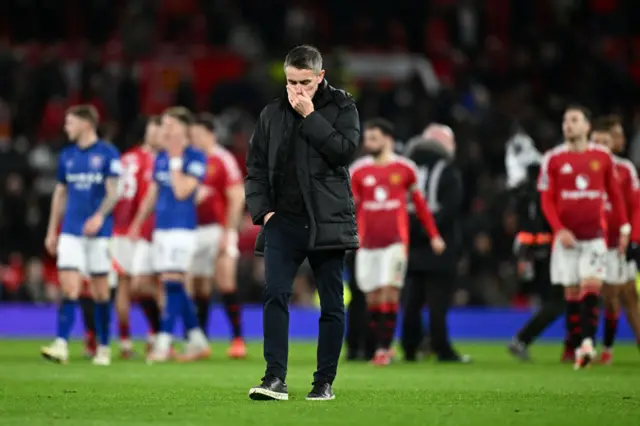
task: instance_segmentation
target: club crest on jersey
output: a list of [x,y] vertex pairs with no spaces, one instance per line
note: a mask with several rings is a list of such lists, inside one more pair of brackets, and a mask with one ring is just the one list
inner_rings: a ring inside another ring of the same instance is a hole
[[591,169],[594,171],[598,171],[600,167],[600,165],[598,161],[597,160],[593,160],[590,164]]
[[400,183],[402,179],[400,174],[398,173],[392,173],[390,176],[390,183],[395,185]]
[[215,165],[211,164],[207,166],[207,175],[211,177],[212,176],[215,174],[216,169]]
[[583,190],[587,189],[589,185],[589,181],[587,177],[583,175],[579,175],[577,176],[576,177],[575,184],[577,189],[579,190]]
[[367,175],[363,180],[363,185],[366,187],[370,187],[375,185],[376,184],[376,180],[374,176],[370,175]]
[[101,156],[95,155],[90,158],[90,167],[96,169],[102,168],[101,167],[103,163],[103,159]]

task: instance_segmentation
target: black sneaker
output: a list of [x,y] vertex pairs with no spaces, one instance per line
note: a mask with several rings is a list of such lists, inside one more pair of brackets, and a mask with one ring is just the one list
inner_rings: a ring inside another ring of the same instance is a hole
[[311,392],[307,395],[306,400],[311,401],[334,400],[335,396],[332,390],[332,386],[328,383],[314,383]]
[[508,345],[508,350],[511,355],[523,361],[531,361],[527,346],[523,343],[515,339]]
[[439,356],[437,357],[437,361],[441,363],[454,363],[465,364],[469,364],[473,361],[469,355],[460,355],[456,353],[455,353],[443,356]]
[[269,376],[262,378],[261,384],[250,389],[249,394],[250,399],[259,401],[272,400],[277,400],[284,401],[288,400],[288,392],[287,385],[280,379],[274,376]]

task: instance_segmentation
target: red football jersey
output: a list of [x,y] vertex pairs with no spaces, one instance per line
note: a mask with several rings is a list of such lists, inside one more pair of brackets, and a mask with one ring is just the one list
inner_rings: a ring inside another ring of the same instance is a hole
[[207,188],[207,196],[198,206],[197,212],[198,224],[203,225],[215,223],[226,225],[227,217],[228,200],[226,192],[229,187],[242,183],[243,177],[236,160],[232,154],[223,147],[217,146],[213,150],[207,157],[207,170],[202,184]]
[[[153,152],[142,147],[136,147],[124,154],[121,159],[123,169],[120,181],[120,199],[114,209],[113,215],[114,219],[114,235],[125,236],[145,196],[153,177],[154,160],[155,156]],[[150,241],[154,226],[154,219],[152,214],[141,227],[141,237]]]
[[376,164],[370,155],[354,162],[350,169],[352,188],[356,205],[356,209],[360,246],[364,248],[381,248],[396,243],[408,244],[409,236],[409,225],[407,207],[407,194],[417,188],[418,173],[416,165],[409,159],[394,155],[391,161],[385,164]]
[[620,218],[616,223],[627,223],[627,215],[621,200],[613,159],[609,150],[593,143],[589,143],[585,151],[573,151],[565,144],[555,148],[546,153],[542,162],[538,183],[538,189],[542,194],[542,208],[551,227],[556,232],[564,228],[570,230],[578,240],[585,240],[604,237],[607,227],[605,208],[605,195],[608,194],[612,204],[613,215]]
[[[640,188],[640,183],[636,169],[632,162],[628,160],[614,155],[613,158],[618,185],[624,204],[625,210],[629,219],[633,217]],[[619,241],[620,227],[625,224],[619,222],[619,218],[614,216],[612,207],[607,195],[605,206],[605,210],[607,214],[607,243],[610,248],[617,247]]]

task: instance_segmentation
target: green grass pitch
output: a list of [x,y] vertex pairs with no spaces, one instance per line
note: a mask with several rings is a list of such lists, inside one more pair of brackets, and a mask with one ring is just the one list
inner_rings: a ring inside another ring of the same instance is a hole
[[335,387],[336,401],[308,402],[303,398],[310,389],[315,362],[315,344],[292,342],[288,378],[290,400],[286,402],[256,402],[248,400],[248,389],[259,382],[264,367],[259,343],[250,345],[250,358],[242,361],[227,360],[225,356],[226,344],[214,342],[214,355],[211,360],[185,365],[174,364],[146,365],[143,360],[115,361],[111,367],[95,367],[82,358],[79,344],[72,346],[74,356],[69,365],[54,365],[40,359],[39,348],[43,341],[0,341],[0,425],[48,425],[203,425],[232,426],[345,425],[462,426],[466,425],[619,426],[640,424],[640,355],[634,346],[617,346],[614,366],[596,366],[575,373],[571,366],[559,364],[559,345],[541,345],[533,348],[535,363],[523,364],[510,359],[503,344],[459,344],[460,349],[474,357],[474,365],[441,365],[427,361],[414,364],[397,363],[386,368],[378,368],[362,363],[341,363]]

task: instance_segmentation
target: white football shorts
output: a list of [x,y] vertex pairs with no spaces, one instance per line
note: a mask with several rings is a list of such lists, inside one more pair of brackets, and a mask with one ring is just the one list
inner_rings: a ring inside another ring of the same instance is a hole
[[109,250],[109,237],[89,237],[66,234],[59,235],[57,251],[57,266],[59,270],[76,270],[87,276],[107,275],[111,270],[111,260]]
[[113,259],[126,275],[132,275],[134,253],[135,247],[135,242],[124,236],[114,236],[111,240],[111,254]]
[[398,243],[386,247],[370,249],[361,248],[357,251],[355,260],[356,280],[358,287],[365,293],[369,293],[385,286],[392,286],[400,288],[403,286],[408,261],[407,256],[407,250],[404,244]]
[[606,256],[606,276],[604,281],[608,284],[613,285],[622,285],[627,283],[630,281],[634,281],[637,273],[637,267],[635,261],[628,261],[625,255],[621,255],[617,249],[608,249]]
[[165,230],[154,230],[153,239],[153,247],[152,251],[154,271],[158,273],[169,272],[174,272],[185,273],[190,270],[196,248],[196,230],[181,229]]
[[604,238],[591,239],[593,240],[578,241],[576,246],[571,248],[566,248],[557,240],[554,242],[551,254],[550,270],[551,280],[553,284],[565,286],[573,286],[578,285],[584,280],[590,278],[604,281],[606,277],[606,268],[607,248]]
[[214,268],[215,261],[219,253],[220,245],[224,230],[222,226],[218,224],[209,224],[197,228],[196,233],[196,248],[190,272],[193,276],[200,277],[213,277],[215,271]]
[[139,239],[134,244],[134,250],[132,264],[132,276],[149,276],[154,274],[153,253],[152,243],[143,239]]

